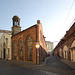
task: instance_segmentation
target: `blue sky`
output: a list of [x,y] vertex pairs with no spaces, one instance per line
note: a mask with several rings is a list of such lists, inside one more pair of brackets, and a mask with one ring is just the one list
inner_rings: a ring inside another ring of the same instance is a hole
[[[42,25],[43,27],[43,31],[46,38],[46,40],[54,42],[54,41],[58,41],[63,37],[65,33],[68,29],[68,28],[71,24],[72,22],[75,18],[75,1],[73,0],[0,0],[0,29],[2,29],[11,30],[12,24],[12,17],[15,15],[19,16],[21,20],[20,21],[20,26],[22,27],[22,31],[23,30],[35,24],[36,24],[38,19],[41,20]],[[73,4],[73,6],[71,5]],[[71,7],[72,6],[72,10]],[[69,10],[71,9],[71,11]],[[70,13],[68,12],[70,11]],[[69,13],[69,15],[67,14]],[[68,18],[67,16],[68,15]]]

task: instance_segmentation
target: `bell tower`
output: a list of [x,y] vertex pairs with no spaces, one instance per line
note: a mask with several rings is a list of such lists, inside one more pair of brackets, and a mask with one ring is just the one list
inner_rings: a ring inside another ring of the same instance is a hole
[[20,18],[17,16],[13,16],[12,20],[13,20],[12,33],[12,35],[14,35],[20,32],[21,32],[20,22]]

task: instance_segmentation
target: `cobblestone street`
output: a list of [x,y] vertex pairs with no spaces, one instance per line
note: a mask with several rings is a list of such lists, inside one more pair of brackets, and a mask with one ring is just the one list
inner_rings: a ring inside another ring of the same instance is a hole
[[[7,75],[5,74],[10,75],[26,75],[24,74],[28,75],[32,75],[30,74],[35,75],[75,75],[75,68],[70,66],[70,64],[69,66],[70,62],[68,60],[66,64],[65,61],[66,63],[66,60],[60,59],[54,56],[55,57],[50,57],[46,58],[45,62],[41,63],[43,64],[38,65],[34,65],[31,63],[24,62],[20,61],[12,61],[4,60],[0,60],[0,75]],[[71,64],[72,66],[75,65],[75,62],[73,65]],[[68,62],[69,64],[67,64]]]

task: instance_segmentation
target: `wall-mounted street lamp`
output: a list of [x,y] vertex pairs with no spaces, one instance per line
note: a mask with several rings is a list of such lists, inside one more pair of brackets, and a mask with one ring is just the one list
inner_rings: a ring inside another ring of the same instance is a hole
[[36,45],[37,50],[40,46],[37,42]]

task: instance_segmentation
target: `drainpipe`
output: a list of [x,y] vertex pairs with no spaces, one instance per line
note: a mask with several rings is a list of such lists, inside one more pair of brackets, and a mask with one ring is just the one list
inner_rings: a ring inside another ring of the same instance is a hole
[[[37,24],[36,26],[36,43],[37,41]],[[36,49],[36,65],[37,63],[37,47]]]
[[[39,25],[37,24],[40,24],[40,20],[37,20],[36,31],[36,42],[39,42],[38,38],[39,36],[39,32],[38,34],[39,29],[38,31]],[[38,59],[37,55],[37,51],[38,49],[36,47],[36,65],[37,63],[37,57]]]

